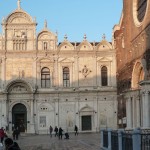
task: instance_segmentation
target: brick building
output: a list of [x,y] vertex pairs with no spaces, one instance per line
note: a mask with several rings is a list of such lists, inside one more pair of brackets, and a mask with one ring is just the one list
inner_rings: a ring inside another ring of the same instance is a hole
[[[141,127],[146,128],[150,127],[150,101],[149,103],[150,96],[150,92],[149,94],[150,88],[150,0],[123,0],[123,9],[121,18],[119,24],[114,27],[114,45],[116,50],[117,66],[117,77],[118,99],[118,115],[119,119],[118,123],[120,127],[127,126],[127,128]],[[123,121],[127,119],[127,123]]]

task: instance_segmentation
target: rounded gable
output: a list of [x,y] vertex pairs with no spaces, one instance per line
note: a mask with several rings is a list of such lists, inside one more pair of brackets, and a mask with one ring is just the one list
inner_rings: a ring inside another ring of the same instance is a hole
[[8,16],[5,21],[6,24],[17,24],[22,23],[20,24],[25,23],[26,24],[33,23],[33,19],[32,18],[29,14],[22,10],[16,10],[9,15]]
[[85,40],[79,44],[78,49],[78,50],[82,51],[83,50],[93,50],[93,48],[91,44],[86,40]]
[[54,34],[48,30],[46,29],[42,30],[42,31],[38,33],[37,38],[39,40],[44,40],[55,39],[56,35],[55,37],[55,34]]
[[112,45],[108,42],[106,40],[102,40],[96,47],[96,50],[101,50],[99,51],[104,50],[112,50]]
[[61,51],[62,50],[74,50],[74,49],[73,45],[69,42],[67,41],[62,42],[59,46],[58,49],[59,50]]

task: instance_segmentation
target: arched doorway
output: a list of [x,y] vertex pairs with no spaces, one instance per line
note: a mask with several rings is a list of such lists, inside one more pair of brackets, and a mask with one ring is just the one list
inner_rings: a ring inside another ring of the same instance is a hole
[[26,106],[20,103],[19,103],[15,105],[14,105],[12,109],[12,120],[13,128],[17,128],[18,127],[20,131],[21,132],[25,132],[25,131],[27,127],[27,111]]

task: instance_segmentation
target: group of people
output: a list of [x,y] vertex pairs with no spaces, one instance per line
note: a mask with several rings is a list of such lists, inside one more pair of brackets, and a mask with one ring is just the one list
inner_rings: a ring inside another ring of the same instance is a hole
[[[60,138],[58,139],[62,139],[63,133],[63,131],[61,127],[58,129],[58,127],[56,125],[54,129],[55,134],[55,138],[57,136]],[[49,127],[50,137],[52,137],[53,127],[51,126]]]
[[6,133],[4,128],[2,127],[0,130],[0,138],[1,142],[0,140],[1,144],[0,149],[3,147],[5,147],[5,150],[21,150],[17,142],[14,142],[13,139],[9,138],[8,137]]
[[[55,134],[55,138],[57,135],[59,139],[62,139],[63,134],[63,130],[60,126],[58,130],[58,128],[56,125],[54,129]],[[50,137],[52,137],[53,129],[54,128],[50,125],[49,129]],[[78,128],[76,124],[74,128],[75,134],[75,136],[78,135]],[[63,135],[65,135],[65,139],[69,139],[69,133],[67,132]]]

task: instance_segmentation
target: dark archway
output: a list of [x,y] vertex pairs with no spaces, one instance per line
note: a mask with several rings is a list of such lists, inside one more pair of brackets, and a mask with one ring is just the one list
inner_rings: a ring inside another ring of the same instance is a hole
[[25,131],[27,127],[27,111],[26,106],[20,103],[19,103],[15,105],[14,106],[12,109],[12,123],[14,128],[17,128],[18,127],[20,131],[21,132],[25,132]]

